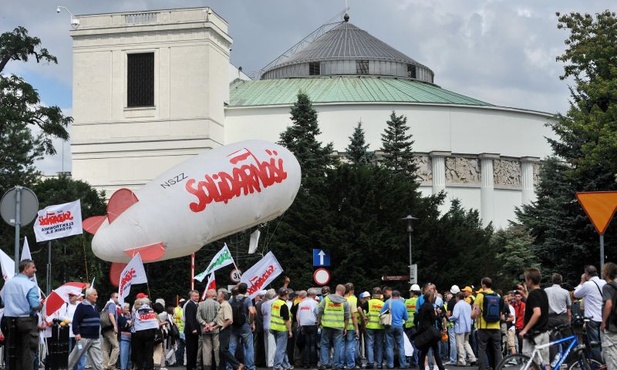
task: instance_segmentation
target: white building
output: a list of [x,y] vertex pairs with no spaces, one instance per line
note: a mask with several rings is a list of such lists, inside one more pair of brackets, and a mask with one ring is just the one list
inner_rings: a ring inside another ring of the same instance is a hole
[[553,134],[544,124],[552,118],[548,113],[496,106],[446,90],[434,84],[434,74],[430,69],[348,22],[348,18],[313,40],[307,40],[266,68],[260,80],[252,81],[236,71],[229,74],[229,39],[226,22],[208,7],[133,13],[121,13],[81,16],[79,29],[71,32],[74,39],[74,81],[73,176],[110,192],[120,187],[135,188],[187,157],[215,146],[251,138],[277,141],[281,132],[290,124],[289,112],[300,91],[307,93],[319,115],[322,142],[334,142],[335,151],[343,152],[356,125],[361,120],[371,150],[379,149],[383,130],[392,111],[406,116],[411,129],[420,166],[421,191],[426,194],[446,191],[449,200],[459,197],[463,206],[480,210],[484,222],[504,228],[514,215],[514,208],[534,199],[540,159],[551,153],[545,138]]

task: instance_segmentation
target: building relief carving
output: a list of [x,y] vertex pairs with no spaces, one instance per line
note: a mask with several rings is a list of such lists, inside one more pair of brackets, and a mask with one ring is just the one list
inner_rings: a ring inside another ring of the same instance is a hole
[[533,181],[534,187],[537,187],[539,185],[540,181],[540,172],[542,164],[541,162],[537,162],[532,164],[533,172]]
[[426,155],[419,155],[414,155],[414,160],[418,168],[417,175],[417,179],[421,182],[432,182],[432,162],[430,156]]
[[476,158],[454,157],[447,157],[445,161],[446,183],[463,184],[475,184],[480,183],[480,169],[479,160]]
[[521,187],[521,166],[520,161],[516,160],[497,159],[493,161],[494,177],[494,183],[496,186]]

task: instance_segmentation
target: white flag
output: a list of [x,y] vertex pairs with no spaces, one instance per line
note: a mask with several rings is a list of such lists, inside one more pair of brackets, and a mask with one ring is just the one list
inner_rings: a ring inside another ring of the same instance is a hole
[[124,302],[124,298],[127,297],[130,292],[130,289],[133,284],[139,284],[148,283],[147,278],[141,257],[138,252],[131,260],[124,269],[121,274],[119,279],[118,296],[119,302],[121,306]]
[[51,205],[42,210],[38,211],[38,215],[33,226],[37,243],[38,242],[46,241],[74,235],[78,235],[83,233],[82,226],[82,220],[80,199],[73,202],[56,205]]
[[5,281],[13,277],[15,273],[15,263],[5,252],[0,249],[0,265],[2,272],[3,277]]
[[283,270],[278,261],[272,252],[270,252],[248,270],[242,274],[241,282],[246,283],[248,287],[247,294],[252,300],[258,293],[261,290],[283,272]]
[[194,279],[202,282],[205,277],[211,273],[221,268],[234,263],[234,261],[229,249],[225,243],[223,248],[215,255],[206,269],[201,273],[195,276]]
[[[27,237],[24,237],[24,242],[21,255],[21,260],[19,261],[22,261],[27,259],[32,260],[32,258]],[[38,288],[38,283],[36,275],[36,273],[32,279]]]
[[255,230],[252,234],[251,232],[250,238],[248,254],[254,254],[258,246],[259,239],[260,237],[260,230]]

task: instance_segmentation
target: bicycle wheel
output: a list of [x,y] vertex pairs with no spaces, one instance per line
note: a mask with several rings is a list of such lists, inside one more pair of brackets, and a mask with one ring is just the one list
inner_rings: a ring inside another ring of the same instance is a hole
[[[513,355],[509,355],[503,358],[503,360],[497,366],[495,370],[500,370],[504,369],[511,370],[523,370],[530,361],[530,357],[526,355],[520,354],[515,354]],[[534,362],[531,362],[527,370],[543,370],[540,366]]]
[[[598,370],[604,365],[598,361],[594,359],[587,358],[586,361],[587,366],[588,364],[588,369],[581,369],[581,364],[580,366],[581,360],[580,362],[578,358],[573,359],[568,365],[568,370]],[[585,365],[582,366],[586,367]]]

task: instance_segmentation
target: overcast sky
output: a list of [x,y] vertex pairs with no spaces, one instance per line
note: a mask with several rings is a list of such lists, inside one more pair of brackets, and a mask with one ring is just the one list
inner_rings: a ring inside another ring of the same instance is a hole
[[[348,0],[350,22],[433,70],[435,74],[435,83],[446,89],[499,105],[555,113],[567,110],[569,94],[567,83],[559,79],[564,67],[554,59],[563,53],[568,32],[557,28],[556,12],[598,13],[614,5],[614,0],[503,0]],[[181,0],[169,1],[155,0],[107,1],[61,0],[57,4],[47,0],[5,0],[0,2],[0,34],[23,25],[32,35],[41,38],[43,46],[58,58],[58,65],[42,65],[11,62],[5,70],[22,76],[38,89],[45,104],[60,106],[67,114],[71,114],[72,94],[72,41],[69,35],[70,16],[66,11],[56,14],[56,5],[64,6],[77,17],[81,14],[152,10],[185,7],[209,6],[229,23],[229,35],[233,38],[231,62],[248,74],[257,76],[262,68],[313,31],[345,9],[346,0]],[[70,147],[67,143],[63,149],[59,146],[59,155],[46,159],[38,165],[46,174],[70,169]]]

